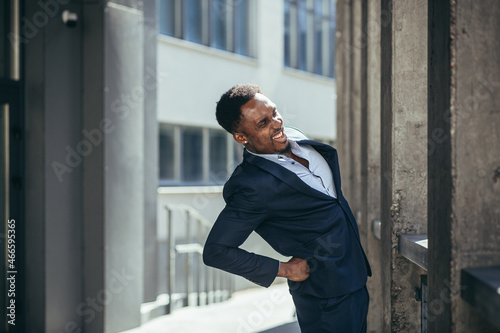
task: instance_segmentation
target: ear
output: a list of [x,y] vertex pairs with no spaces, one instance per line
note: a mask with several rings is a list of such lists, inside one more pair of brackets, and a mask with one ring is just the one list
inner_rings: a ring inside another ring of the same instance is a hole
[[244,145],[248,143],[248,141],[245,135],[246,134],[240,133],[235,133],[234,132],[233,137],[235,140],[237,142]]

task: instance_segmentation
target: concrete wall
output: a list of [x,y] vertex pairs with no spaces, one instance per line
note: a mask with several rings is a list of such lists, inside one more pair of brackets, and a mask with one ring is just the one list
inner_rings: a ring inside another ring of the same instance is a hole
[[384,330],[401,331],[416,331],[420,329],[420,303],[415,300],[414,288],[420,286],[420,274],[426,273],[398,253],[398,234],[425,234],[427,230],[427,145],[426,141],[427,129],[427,58],[426,47],[427,43],[426,22],[427,5],[426,1],[410,1],[383,3],[382,10],[391,13],[392,19],[382,31],[391,30],[386,34],[382,34],[382,42],[392,50],[389,54],[383,44],[382,51],[382,71],[381,75],[382,85],[382,116],[381,120],[382,142],[381,154],[382,162],[382,253],[390,253],[390,260],[382,260],[384,315]]
[[382,308],[381,241],[375,238],[371,230],[373,220],[380,219],[380,147],[380,70],[381,66],[380,43],[380,1],[337,1],[336,71],[337,75],[337,116],[338,132],[337,147],[339,154],[343,191],[356,215],[364,248],[371,264],[373,275],[366,283],[370,293],[370,306],[368,316],[368,332],[382,332],[383,313]]
[[[366,252],[372,264],[374,275],[368,282],[371,298],[367,330],[375,332],[414,332],[427,329],[432,332],[497,332],[488,319],[461,298],[460,293],[463,289],[460,280],[461,268],[499,265],[499,246],[498,207],[500,170],[499,151],[499,95],[500,83],[498,41],[500,3],[493,1],[478,2],[374,1],[338,0],[337,68],[338,110],[338,139],[344,192],[359,214]],[[428,234],[428,272],[399,254],[398,239],[399,234]],[[422,275],[428,275],[428,284],[426,322],[421,322],[420,303],[416,300],[415,288],[420,287]],[[379,216],[382,222],[381,241],[375,239],[370,231],[371,222]],[[355,29],[360,29],[363,43],[359,44],[359,32]]]
[[[356,213],[365,249],[372,265],[374,276],[367,282],[371,297],[368,328],[372,332],[401,331],[418,331],[420,327],[420,303],[415,300],[414,288],[420,286],[420,276],[424,271],[398,253],[398,235],[402,233],[425,233],[427,217],[427,161],[426,157],[427,115],[427,65],[426,2],[376,2],[351,0],[338,2],[338,13],[345,13],[338,25],[341,38],[337,42],[341,53],[337,66],[344,69],[342,77],[338,77],[338,142],[343,180],[343,190]],[[376,239],[371,231],[373,220],[382,218],[382,240]]]
[[335,81],[332,79],[284,67],[284,16],[283,1],[255,1],[255,21],[254,19],[256,58],[245,57],[167,36],[158,36],[158,72],[162,79],[158,88],[158,118],[160,122],[219,128],[215,118],[215,103],[223,93],[236,84],[249,82],[259,84],[265,93],[277,106],[287,125],[298,127],[311,137],[326,140],[336,139],[335,112]]
[[500,230],[498,222],[500,215],[498,200],[500,196],[499,173],[500,159],[497,153],[500,149],[500,64],[500,43],[498,37],[500,29],[500,3],[496,1],[461,1],[448,4],[432,4],[429,11],[429,30],[432,37],[429,41],[429,147],[429,195],[429,300],[434,306],[429,309],[433,320],[429,322],[429,332],[497,332],[499,328],[494,328],[483,316],[460,297],[463,287],[460,281],[461,268],[500,265]]
[[361,137],[363,141],[362,158],[363,163],[362,174],[362,198],[362,223],[365,227],[367,256],[371,264],[373,275],[367,282],[371,297],[368,318],[370,325],[370,331],[381,332],[383,317],[381,300],[382,296],[381,281],[381,264],[380,259],[382,254],[380,240],[376,238],[371,230],[373,221],[380,218],[381,201],[380,196],[380,152],[381,148],[380,137],[380,73],[381,63],[380,34],[381,8],[380,1],[363,1],[363,9],[366,22],[363,26],[363,31],[366,37],[366,50],[365,54],[366,60],[366,78],[363,82],[365,93],[363,97],[364,103],[362,132],[367,134]]

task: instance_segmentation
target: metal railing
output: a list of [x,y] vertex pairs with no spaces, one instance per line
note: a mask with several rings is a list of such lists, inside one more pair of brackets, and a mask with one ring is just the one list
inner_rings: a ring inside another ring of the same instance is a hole
[[[191,207],[183,204],[170,204],[163,207],[166,211],[167,249],[167,282],[168,303],[166,312],[170,313],[177,307],[183,307],[193,305],[206,305],[227,300],[232,296],[233,288],[233,277],[228,273],[205,266],[202,259],[203,244],[211,228],[212,224]],[[176,268],[178,257],[183,254],[183,276],[178,275]],[[179,277],[184,280],[184,291],[176,290],[176,281]],[[174,211],[184,216],[184,221],[179,221],[175,224]],[[184,237],[176,237],[180,232],[184,232]],[[179,227],[185,230],[175,230]]]

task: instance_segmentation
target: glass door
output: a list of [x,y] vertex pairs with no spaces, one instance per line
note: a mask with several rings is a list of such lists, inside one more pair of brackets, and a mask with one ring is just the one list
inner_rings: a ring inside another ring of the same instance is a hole
[[24,191],[23,176],[24,172],[22,135],[21,91],[19,82],[7,82],[0,79],[0,254],[2,261],[0,276],[0,293],[2,300],[0,308],[0,332],[23,332],[24,294],[24,277],[23,260],[24,246],[23,239],[24,232],[23,223],[24,209],[23,205]]
[[[8,137],[9,121],[8,117],[9,111],[8,104],[2,104],[0,107],[0,216],[1,220],[0,224],[1,228],[0,233],[0,254],[3,259],[2,262],[2,270],[0,274],[0,281],[6,282],[7,264],[7,244],[6,240],[7,236],[7,222],[9,215],[9,188],[8,184],[9,164],[9,155]],[[6,320],[7,312],[6,302],[7,296],[7,283],[2,283],[1,286],[0,293],[2,296],[3,306],[0,307],[0,318],[2,318],[2,326],[0,327],[0,331],[7,332]]]
[[20,61],[21,57],[20,32],[19,26],[21,9],[20,0],[3,0],[0,5],[0,255],[2,259],[0,278],[0,332],[15,333],[24,331],[24,310],[25,306],[24,283],[24,227],[23,223],[24,209],[24,185],[23,130],[22,85]]

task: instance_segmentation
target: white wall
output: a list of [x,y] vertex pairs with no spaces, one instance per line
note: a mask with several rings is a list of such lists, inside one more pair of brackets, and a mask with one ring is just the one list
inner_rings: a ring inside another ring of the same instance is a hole
[[159,74],[158,101],[158,118],[160,122],[219,128],[215,116],[215,105],[221,94],[237,83],[255,83],[260,85],[266,95],[278,105],[278,110],[284,116],[285,124],[300,128],[310,137],[333,141],[336,137],[336,106],[335,80],[300,71],[284,68],[284,18],[283,1],[257,1],[255,24],[256,32],[255,44],[257,57],[253,59],[167,36],[159,35],[158,42],[158,70]]

